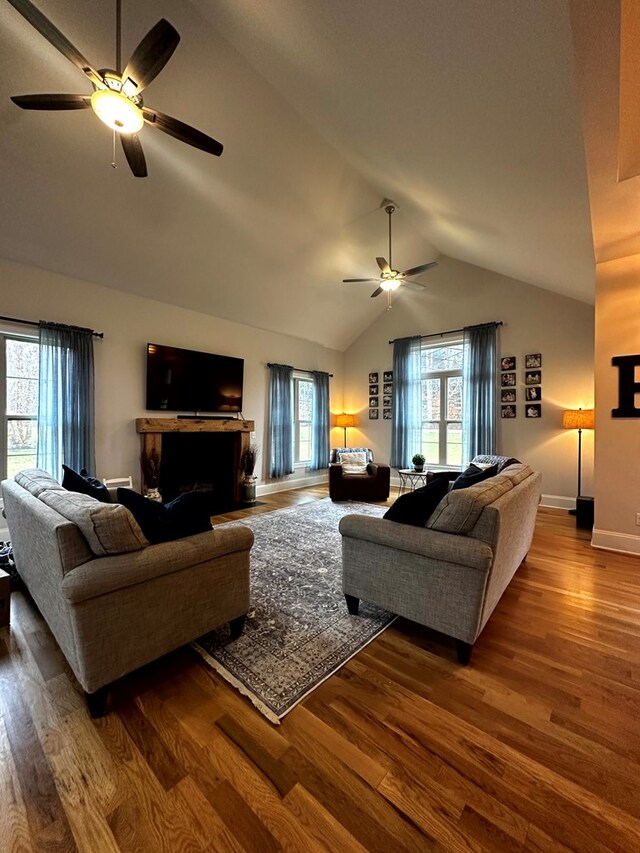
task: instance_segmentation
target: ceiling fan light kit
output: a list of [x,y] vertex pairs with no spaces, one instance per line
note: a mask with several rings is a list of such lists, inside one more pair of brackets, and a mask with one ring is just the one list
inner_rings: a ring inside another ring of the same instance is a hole
[[410,276],[419,274],[437,266],[437,261],[424,264],[402,271],[395,270],[392,266],[392,233],[391,218],[397,207],[395,203],[388,200],[383,201],[385,212],[388,216],[388,261],[382,257],[377,257],[376,261],[380,270],[380,277],[376,279],[344,279],[342,283],[367,282],[377,282],[378,286],[371,295],[372,298],[379,296],[382,292],[387,292],[387,310],[391,309],[391,293],[402,286],[415,290],[424,290],[426,286],[419,282],[409,280]]
[[145,157],[137,134],[146,124],[192,146],[219,157],[224,149],[221,143],[185,123],[143,105],[141,93],[155,78],[169,61],[181,37],[168,21],[161,19],[147,34],[137,46],[123,71],[120,64],[121,28],[121,0],[116,1],[116,71],[108,69],[96,70],[64,35],[28,0],[7,0],[11,5],[45,38],[83,73],[91,82],[94,89],[93,95],[51,94],[14,96],[10,99],[22,109],[39,110],[73,110],[91,107],[98,118],[111,129],[119,134],[125,156],[135,177],[147,177]]
[[91,106],[94,112],[103,123],[117,132],[129,134],[136,133],[144,126],[143,112],[124,94],[108,89],[97,89],[91,97]]

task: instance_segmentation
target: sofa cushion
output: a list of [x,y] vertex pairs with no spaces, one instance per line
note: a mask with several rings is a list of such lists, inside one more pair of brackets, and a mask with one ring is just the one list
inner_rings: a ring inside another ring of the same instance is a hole
[[513,484],[509,476],[505,474],[501,474],[466,488],[448,492],[434,511],[426,526],[430,529],[457,534],[466,534],[473,528],[484,508],[512,489]]
[[111,503],[111,497],[106,486],[95,478],[88,476],[86,469],[82,469],[80,474],[63,463],[62,467],[64,473],[62,483],[63,488],[73,492],[88,495],[104,503]]
[[63,488],[51,475],[44,471],[36,468],[37,469],[26,469],[17,473],[14,478],[16,483],[28,491],[35,497],[39,497],[40,494],[46,490],[56,490],[63,491]]
[[125,507],[118,504],[106,504],[87,495],[61,490],[46,490],[39,495],[40,500],[77,526],[85,537],[93,553],[97,556],[115,555],[140,550],[149,544],[132,514]]
[[130,510],[148,540],[152,544],[171,541],[211,530],[211,516],[213,509],[211,493],[195,491],[183,494],[165,505],[151,500],[136,492],[125,488],[117,488],[117,500]]
[[363,451],[353,451],[351,452],[342,452],[339,456],[339,460],[344,474],[367,474],[367,454]]
[[534,473],[532,468],[528,465],[524,463],[518,463],[516,464],[511,464],[503,470],[503,474],[511,479],[512,484],[515,486]]
[[472,463],[468,467],[454,482],[451,488],[453,490],[465,489],[475,484],[483,481],[498,474],[498,465],[494,464],[487,468],[479,467]]
[[405,494],[401,495],[387,511],[383,517],[385,519],[405,524],[421,527],[425,526],[429,518],[448,490],[449,482],[446,476],[438,476],[427,485]]

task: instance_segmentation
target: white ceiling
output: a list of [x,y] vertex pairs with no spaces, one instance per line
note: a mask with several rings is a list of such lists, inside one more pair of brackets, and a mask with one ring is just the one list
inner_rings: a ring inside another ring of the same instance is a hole
[[[394,256],[401,268],[427,262],[441,253],[586,301],[593,301],[594,263],[584,157],[575,84],[567,3],[562,0],[395,0],[297,0],[192,0],[124,0],[122,53],[126,56],[158,18],[166,16],[181,34],[181,44],[165,69],[145,92],[145,102],[198,127],[225,143],[223,157],[216,159],[146,127],[141,133],[150,177],[134,180],[120,155],[120,168],[111,170],[111,135],[90,112],[22,112],[8,100],[11,94],[91,91],[82,74],[33,30],[5,0],[0,1],[0,256],[344,350],[384,309],[383,299],[369,300],[369,285],[342,285],[341,278],[375,274],[375,255],[386,254],[386,217],[378,206],[385,195],[401,205],[394,221]],[[115,2],[36,0],[36,4],[97,67],[113,66]],[[421,278],[437,281],[438,269]]]

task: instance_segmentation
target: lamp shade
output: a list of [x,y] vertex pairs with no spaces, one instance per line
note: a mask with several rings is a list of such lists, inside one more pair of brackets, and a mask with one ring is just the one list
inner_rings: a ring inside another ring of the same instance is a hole
[[563,414],[563,420],[562,425],[564,429],[594,429],[594,409],[578,409],[576,410],[565,410]]
[[357,423],[356,415],[352,414],[343,413],[336,416],[336,427],[343,428],[355,427]]

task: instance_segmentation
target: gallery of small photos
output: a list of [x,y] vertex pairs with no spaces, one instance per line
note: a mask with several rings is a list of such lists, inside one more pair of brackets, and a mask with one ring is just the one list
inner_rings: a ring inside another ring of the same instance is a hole
[[379,419],[380,401],[382,397],[382,419],[387,420],[392,420],[393,371],[384,371],[382,374],[382,389],[380,386],[379,377],[380,375],[378,371],[369,373],[369,420]]
[[[542,416],[541,393],[541,381],[542,355],[538,353],[524,355],[524,366],[523,370],[524,388],[524,402],[525,418],[538,419]],[[515,356],[503,356],[500,363],[501,371],[501,418],[506,419],[512,419],[517,417],[518,392],[517,373],[517,360]]]

